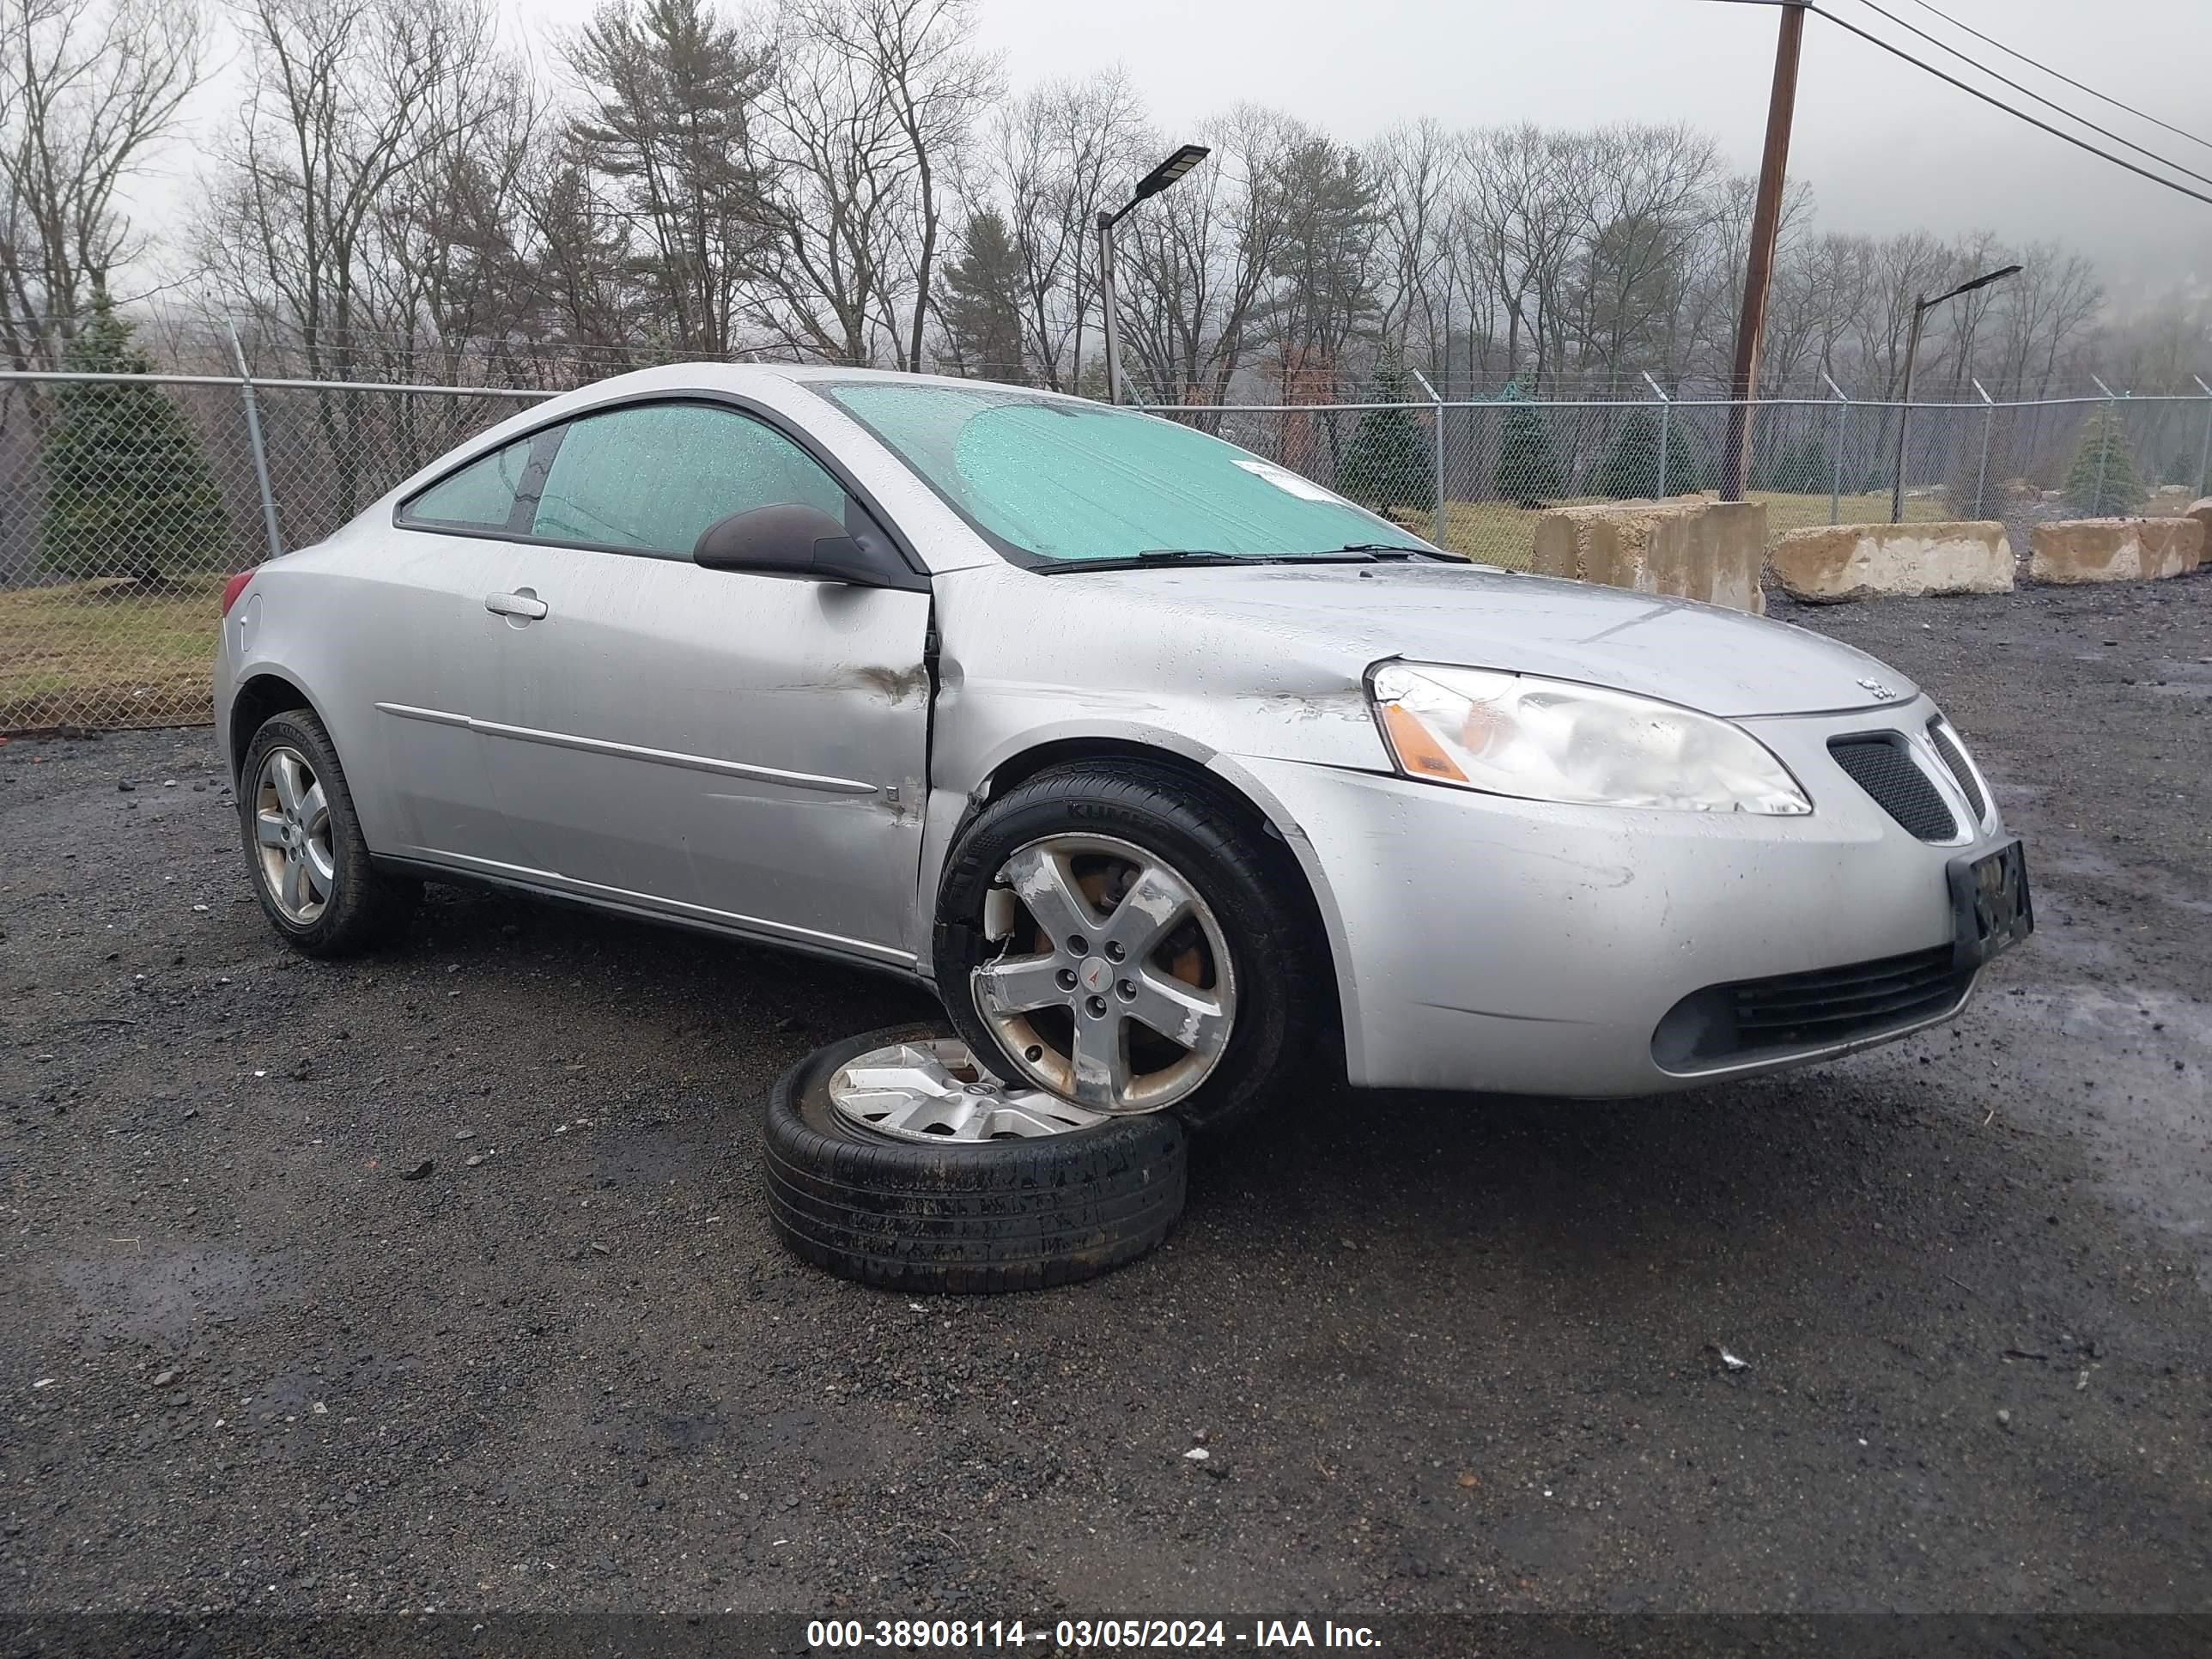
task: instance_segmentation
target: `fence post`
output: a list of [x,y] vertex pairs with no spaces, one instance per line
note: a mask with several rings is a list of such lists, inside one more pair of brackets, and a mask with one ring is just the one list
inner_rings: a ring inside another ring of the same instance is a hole
[[1648,371],[1643,371],[1643,377],[1661,403],[1658,478],[1653,498],[1660,501],[1668,499],[1668,487],[1670,432],[1671,400]]
[[240,378],[245,419],[257,477],[269,559],[281,557],[284,550],[270,483],[255,388],[247,366],[234,323],[226,322]]
[[2104,423],[2100,434],[2097,478],[2093,508],[2098,516],[2104,516],[2105,498],[2104,494],[2116,406],[2112,392],[2099,377],[2091,374],[2092,380],[2105,395],[2106,401],[2103,413]]
[[1445,488],[1445,451],[1443,402],[1435,387],[1419,369],[1409,365],[1412,373],[1434,405],[1434,529],[1432,539],[1437,547],[1444,549],[1447,522]]
[[2205,434],[2200,451],[2200,473],[2197,494],[2200,498],[2212,493],[2212,385],[2208,385],[2202,376],[2191,375],[2208,398]]
[[1972,384],[1985,405],[1984,430],[1980,459],[1975,501],[1975,515],[1978,520],[1984,516],[1986,479],[1990,453],[1994,416],[1994,402],[1977,378],[1972,380]]
[[1838,523],[1844,441],[1847,435],[1850,405],[1849,397],[1824,369],[1821,376],[1838,401],[1833,426],[1831,510],[1830,525]]

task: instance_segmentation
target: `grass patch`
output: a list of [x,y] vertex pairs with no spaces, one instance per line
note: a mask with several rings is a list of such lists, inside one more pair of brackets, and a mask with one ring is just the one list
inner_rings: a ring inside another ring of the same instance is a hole
[[182,577],[154,591],[113,579],[0,592],[0,732],[70,726],[115,728],[199,723],[211,719],[210,682],[224,574]]

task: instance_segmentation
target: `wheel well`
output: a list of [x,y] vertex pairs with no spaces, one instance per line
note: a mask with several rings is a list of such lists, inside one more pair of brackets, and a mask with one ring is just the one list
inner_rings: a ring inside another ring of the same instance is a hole
[[1308,935],[1320,956],[1328,991],[1328,1017],[1333,1033],[1340,1042],[1341,1010],[1333,951],[1319,904],[1301,861],[1291,849],[1284,832],[1262,809],[1232,782],[1184,755],[1131,741],[1103,738],[1064,739],[1039,745],[1007,759],[989,776],[976,804],[1000,797],[1025,781],[1049,769],[1083,762],[1106,759],[1139,762],[1187,781],[1244,821],[1268,848],[1268,857],[1279,867],[1299,908]]
[[312,702],[297,687],[280,676],[266,673],[255,676],[240,687],[233,701],[229,723],[230,754],[234,783],[255,732],[270,717],[289,709],[305,709],[313,713]]

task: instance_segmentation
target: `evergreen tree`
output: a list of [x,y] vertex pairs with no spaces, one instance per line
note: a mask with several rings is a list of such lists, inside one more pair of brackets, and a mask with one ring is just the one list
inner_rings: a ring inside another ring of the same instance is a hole
[[1674,422],[1668,434],[1665,481],[1661,482],[1661,423],[1657,414],[1640,407],[1631,411],[1607,456],[1588,477],[1588,493],[1624,500],[1685,495],[1700,489],[1700,469],[1692,433],[1685,423]]
[[975,213],[965,228],[960,256],[945,265],[941,307],[950,356],[964,373],[998,380],[1024,383],[1021,306],[1022,264],[1004,219],[995,210]]
[[[222,498],[194,435],[177,405],[155,386],[62,381],[39,447],[46,507],[40,539],[41,559],[46,568],[72,577],[126,576],[151,583],[171,573],[221,568],[229,562],[230,536]],[[67,348],[63,368],[83,374],[149,374],[153,366],[131,339],[131,328],[103,305]]]
[[2124,427],[2114,412],[2101,409],[2085,426],[2082,440],[2065,478],[2064,493],[2069,507],[2087,517],[2123,516],[2142,505],[2146,494],[2127,444]]
[[1494,487],[1498,497],[1527,507],[1540,505],[1544,499],[1565,494],[1565,477],[1547,434],[1541,414],[1515,382],[1509,382],[1503,393],[1509,404],[1504,418],[1498,456],[1494,472]]
[[1768,445],[1755,456],[1750,486],[1757,490],[1792,494],[1827,494],[1833,482],[1832,457],[1818,437],[1807,434],[1789,441],[1778,448]]
[[1376,372],[1374,401],[1386,406],[1364,411],[1340,464],[1336,486],[1345,495],[1385,514],[1394,508],[1430,509],[1435,506],[1434,459],[1412,409],[1408,376],[1395,356],[1386,356]]

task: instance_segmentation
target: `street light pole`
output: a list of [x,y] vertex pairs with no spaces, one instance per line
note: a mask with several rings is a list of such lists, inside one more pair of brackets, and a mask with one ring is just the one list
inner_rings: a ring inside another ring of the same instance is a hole
[[1185,143],[1137,184],[1131,200],[1116,211],[1100,210],[1097,222],[1100,240],[1100,278],[1109,403],[1119,404],[1123,399],[1115,269],[1114,226],[1139,204],[1177,182],[1211,153],[1207,146]]
[[2021,267],[2015,264],[1984,274],[1936,296],[1916,300],[1908,337],[1893,466],[1892,524],[1903,522],[1904,476],[1915,362],[1925,313],[1934,307],[2020,272]]

